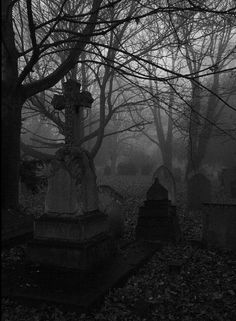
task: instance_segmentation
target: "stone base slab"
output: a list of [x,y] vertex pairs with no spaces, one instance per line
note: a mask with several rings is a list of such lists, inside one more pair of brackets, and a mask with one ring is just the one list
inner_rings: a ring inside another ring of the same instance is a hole
[[3,275],[1,284],[2,290],[2,297],[8,297],[18,301],[32,304],[33,303],[38,307],[42,302],[46,302],[51,305],[55,305],[68,311],[76,311],[82,313],[88,313],[93,312],[98,309],[103,302],[104,297],[112,289],[122,287],[133,274],[145,263],[149,260],[154,253],[162,248],[160,244],[139,242],[131,243],[119,252],[114,259],[105,265],[104,269],[96,269],[96,273],[92,273],[80,279],[77,271],[56,273],[54,269],[46,270],[36,267],[32,270],[28,265],[24,265],[24,269],[15,267],[13,271],[7,271],[3,270]]
[[115,253],[115,245],[111,236],[105,233],[100,233],[100,234],[88,240],[80,242],[50,239],[35,239],[28,244],[27,259],[29,263],[35,263],[43,266],[54,267],[60,269],[70,269],[82,271],[88,271],[100,265],[104,264],[104,262],[112,257]]
[[146,207],[141,207],[139,211],[138,222],[136,228],[136,239],[151,241],[168,242],[176,242],[181,238],[181,234],[177,216],[176,213],[176,206],[168,206],[168,202],[166,207],[163,203],[159,208],[153,208],[150,204]]
[[231,250],[236,251],[236,204],[223,204],[205,203],[203,209],[203,232],[202,239],[205,244],[210,247],[214,247],[223,249],[227,249]]
[[39,219],[35,220],[34,225],[34,238],[40,240],[44,239],[45,240],[51,239],[58,240],[64,240],[76,242],[80,242],[88,240],[92,238],[101,233],[106,233],[108,229],[108,223],[107,216],[103,213],[99,211],[92,211],[94,212],[89,212],[82,215],[75,215],[48,213],[42,215]]

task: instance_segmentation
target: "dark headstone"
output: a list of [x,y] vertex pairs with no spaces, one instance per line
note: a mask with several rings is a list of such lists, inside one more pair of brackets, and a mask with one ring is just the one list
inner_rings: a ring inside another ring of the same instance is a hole
[[146,196],[147,200],[168,200],[168,190],[163,187],[159,182],[159,180],[160,179],[156,178],[153,184],[149,189]]
[[140,207],[139,211],[138,220],[136,228],[136,238],[139,239],[151,241],[155,241],[163,243],[174,242],[178,240],[180,236],[180,232],[177,215],[176,214],[176,207],[171,205],[171,203],[168,199],[168,192],[159,182],[158,178],[156,178],[153,185],[150,188],[147,193],[147,199],[144,203],[144,206]]
[[228,197],[235,199],[236,199],[236,167],[231,167],[233,168],[227,168],[222,170],[221,175],[221,182],[224,189],[224,191]]
[[211,201],[211,183],[209,179],[207,178],[202,174],[198,173],[190,178],[188,181],[188,205],[189,209],[191,209],[196,210],[201,208],[203,203],[206,203]]
[[231,182],[231,197],[236,199],[236,180],[232,181]]
[[204,204],[203,211],[203,241],[207,246],[236,251],[236,204],[216,204],[208,203]]
[[157,168],[157,169],[153,174],[153,182],[157,178],[162,186],[167,189],[168,193],[168,198],[171,202],[173,206],[174,205],[176,204],[176,185],[174,177],[171,171],[166,166],[162,165],[161,166]]

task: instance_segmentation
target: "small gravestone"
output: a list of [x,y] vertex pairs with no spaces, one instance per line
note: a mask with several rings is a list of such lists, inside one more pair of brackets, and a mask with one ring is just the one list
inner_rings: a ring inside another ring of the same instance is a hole
[[157,177],[161,185],[167,189],[168,193],[168,197],[172,204],[173,205],[177,204],[176,203],[176,185],[174,177],[170,170],[165,166],[163,165],[159,166],[153,175],[153,183]]
[[155,200],[159,201],[164,200],[168,200],[168,190],[163,187],[165,186],[163,186],[159,183],[159,179],[157,177],[154,181],[153,185],[150,187],[146,195],[147,200]]
[[138,216],[138,220],[136,228],[136,239],[141,239],[150,241],[167,242],[173,242],[177,241],[180,237],[180,232],[177,215],[176,214],[176,207],[171,204],[170,200],[168,200],[168,190],[163,186],[159,182],[158,178],[156,178],[153,184],[147,192],[146,201],[144,202],[144,206],[140,207]]
[[203,233],[202,237],[203,241],[207,246],[236,251],[236,204],[219,204],[205,203],[203,209]]
[[200,173],[197,174],[192,176],[188,181],[188,192],[187,190],[188,196],[188,208],[192,210],[197,210],[201,209],[203,203],[210,202],[211,200],[211,190],[212,190],[210,181],[207,177]]

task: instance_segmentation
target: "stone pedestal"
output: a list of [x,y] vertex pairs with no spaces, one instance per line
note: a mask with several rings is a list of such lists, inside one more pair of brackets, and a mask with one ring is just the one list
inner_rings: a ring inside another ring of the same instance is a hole
[[115,244],[108,232],[108,223],[106,215],[97,210],[80,215],[76,215],[48,213],[43,215],[34,222],[34,238],[32,242],[28,244],[28,261],[45,266],[66,269],[74,269],[86,272],[103,263],[110,258],[115,252]]
[[147,200],[144,202],[144,206],[140,207],[139,212],[138,218],[138,222],[136,228],[136,238],[151,241],[170,242],[174,242],[178,240],[180,236],[180,233],[178,221],[176,214],[176,207],[171,205],[171,202],[167,200]]

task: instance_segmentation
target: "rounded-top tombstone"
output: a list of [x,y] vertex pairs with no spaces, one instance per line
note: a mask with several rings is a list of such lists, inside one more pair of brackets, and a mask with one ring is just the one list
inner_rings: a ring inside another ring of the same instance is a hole
[[156,176],[152,185],[147,192],[146,196],[146,200],[144,203],[144,205],[139,208],[138,220],[136,228],[136,238],[151,241],[168,242],[177,241],[179,232],[178,220],[176,215],[175,206],[172,206],[170,201],[168,198],[168,190],[159,182],[159,178]]
[[161,185],[167,189],[168,197],[172,204],[173,205],[177,204],[176,203],[176,185],[174,177],[170,170],[165,166],[163,165],[159,166],[153,175],[153,180],[154,182],[157,177]]
[[156,201],[168,200],[168,191],[165,187],[161,185],[158,178],[155,178],[154,182],[147,192],[146,197],[147,200],[158,200]]

